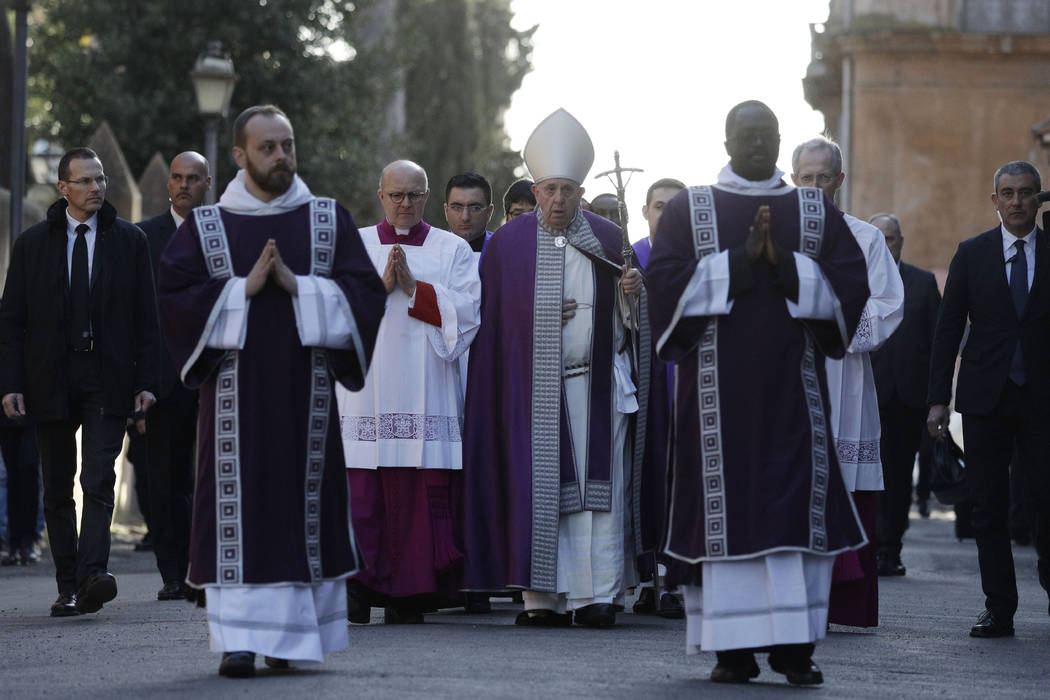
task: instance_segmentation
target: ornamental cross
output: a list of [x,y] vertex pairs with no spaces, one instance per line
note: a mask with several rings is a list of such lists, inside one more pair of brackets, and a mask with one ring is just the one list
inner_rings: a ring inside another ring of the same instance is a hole
[[[633,267],[633,258],[634,252],[629,239],[627,230],[628,216],[625,198],[625,190],[634,173],[643,172],[641,168],[633,168],[621,167],[619,153],[617,149],[614,153],[614,168],[597,174],[595,178],[607,177],[615,187],[622,235],[622,254],[627,268]],[[623,173],[629,173],[625,183],[623,179]]]

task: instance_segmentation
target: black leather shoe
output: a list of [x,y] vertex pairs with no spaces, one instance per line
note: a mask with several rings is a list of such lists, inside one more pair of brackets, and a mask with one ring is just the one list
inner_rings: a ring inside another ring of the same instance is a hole
[[810,659],[800,662],[788,662],[783,660],[771,653],[769,657],[770,666],[775,672],[784,674],[788,682],[793,685],[818,685],[823,683],[822,673],[817,665]]
[[277,670],[284,670],[289,669],[289,660],[277,658],[276,657],[264,656],[264,663],[269,668]]
[[980,616],[976,624],[970,629],[970,637],[987,638],[993,638],[1013,636],[1015,632],[1013,627],[1012,620],[1004,622],[996,618],[991,611],[986,609]]
[[595,603],[576,610],[574,613],[574,622],[579,625],[594,628],[611,627],[615,625],[616,621],[616,610],[613,605],[604,603]]
[[157,594],[157,600],[161,601],[178,600],[185,600],[188,593],[185,584],[178,581],[170,581],[165,583],[163,587]]
[[423,624],[424,618],[422,613],[388,606],[384,610],[384,624]]
[[737,684],[746,683],[751,679],[756,677],[760,674],[760,670],[752,654],[749,663],[739,664],[732,664],[720,660],[712,671],[710,678],[711,682]]
[[659,605],[659,616],[666,619],[681,619],[685,617],[685,611],[683,606],[677,595],[669,592],[665,592],[660,596]]
[[75,616],[80,614],[77,609],[76,604],[76,594],[67,595],[61,593],[52,605],[50,609],[50,616],[55,617]]
[[538,610],[524,611],[518,614],[515,621],[515,625],[524,626],[549,627],[567,627],[572,625],[572,615],[568,613],[563,614],[559,614],[551,610],[537,609]]
[[94,613],[101,609],[104,604],[114,599],[117,594],[117,586],[115,577],[107,571],[99,571],[91,574],[82,585],[76,596],[76,610],[81,613]]
[[902,563],[899,555],[895,554],[887,554],[879,553],[877,556],[877,572],[878,576],[902,576],[906,575],[906,569]]
[[471,592],[464,595],[464,608],[467,614],[486,614],[492,611],[491,605],[488,594]]
[[636,614],[641,614],[652,615],[657,614],[657,603],[655,593],[655,589],[652,587],[641,588],[638,599],[632,606],[632,611]]
[[222,658],[219,669],[219,675],[234,678],[245,678],[255,676],[255,653],[246,651],[236,651],[234,652],[224,652]]

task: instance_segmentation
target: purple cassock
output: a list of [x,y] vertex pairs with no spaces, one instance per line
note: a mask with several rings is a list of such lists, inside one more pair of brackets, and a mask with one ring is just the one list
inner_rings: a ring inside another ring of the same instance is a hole
[[[642,546],[638,560],[638,567],[642,580],[650,580],[655,572],[655,562],[653,554],[661,551],[665,524],[668,467],[667,462],[674,364],[662,361],[652,352],[646,443],[641,468],[640,491],[641,506],[640,511],[641,540]],[[633,247],[640,268],[645,270],[651,254],[651,246],[648,236],[635,243]]]
[[[178,229],[162,256],[159,268],[159,307],[171,354],[187,386],[200,389],[198,456],[188,579],[192,585],[262,585],[280,582],[316,583],[345,577],[358,569],[360,561],[349,520],[346,479],[333,379],[354,390],[362,387],[385,304],[386,292],[368,257],[349,213],[331,199],[317,199],[284,213],[265,216],[239,215],[216,207],[198,208]],[[233,280],[247,276],[270,237],[293,273],[331,279],[344,297],[357,331],[350,350],[302,346],[291,297],[271,280],[250,300],[244,343],[240,350],[221,350],[205,347]]]
[[[622,263],[620,228],[599,216],[580,211],[562,237],[545,234],[535,213],[522,214],[500,228],[488,243],[481,261],[481,325],[470,352],[464,428],[465,532],[466,562],[464,580],[465,590],[496,591],[511,588],[555,592],[557,583],[557,538],[559,515],[589,510],[609,512],[611,500],[611,409],[615,387],[613,379],[613,328]],[[578,484],[562,390],[561,325],[561,269],[565,244],[575,247],[592,261],[595,278],[587,475],[585,484]],[[641,419],[633,418],[628,438],[636,449],[625,461],[626,512],[631,521],[628,531],[639,536],[638,468],[645,431],[644,410],[649,383],[647,361],[636,372]]]
[[[740,190],[730,186],[694,187],[680,193],[664,208],[647,272],[653,332],[661,359],[677,363],[666,554],[692,566],[691,579],[680,583],[697,583],[701,562],[751,558],[779,551],[831,554],[858,547],[865,539],[839,470],[830,430],[824,356],[841,357],[857,325],[868,294],[864,256],[841,215],[818,189],[781,186],[772,189]],[[792,250],[813,261],[834,295],[836,321],[796,320],[784,300],[799,303],[799,263]],[[682,313],[687,301],[705,296],[698,260],[728,250],[728,312],[714,317]],[[779,266],[749,263],[743,247],[759,205],[770,205],[772,235],[779,252]]]

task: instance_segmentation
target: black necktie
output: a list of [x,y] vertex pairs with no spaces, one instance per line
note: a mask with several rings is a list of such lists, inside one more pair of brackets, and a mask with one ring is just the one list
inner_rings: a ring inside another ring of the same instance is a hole
[[[1016,253],[1013,258],[1010,281],[1010,288],[1018,320],[1023,315],[1028,297],[1028,268],[1026,256],[1024,249],[1025,241],[1019,238],[1015,243]],[[1019,386],[1025,384],[1026,378],[1020,339],[1018,339],[1011,365],[1009,376],[1012,381]]]
[[79,351],[87,350],[91,347],[90,332],[90,298],[87,244],[85,235],[89,228],[87,224],[81,224],[76,227],[76,239],[74,243],[72,256],[70,284],[71,312],[70,340],[72,348]]

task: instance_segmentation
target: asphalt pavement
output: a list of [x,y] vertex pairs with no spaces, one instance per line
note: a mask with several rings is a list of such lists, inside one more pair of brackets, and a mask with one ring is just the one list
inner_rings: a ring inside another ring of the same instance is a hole
[[233,680],[217,676],[218,655],[209,651],[205,611],[182,601],[158,602],[155,595],[161,584],[151,553],[134,553],[129,537],[114,543],[110,569],[118,577],[119,595],[98,614],[69,618],[49,618],[49,606],[56,596],[53,567],[46,552],[36,566],[0,568],[0,697],[5,698],[330,698],[693,698],[753,698],[794,693],[830,698],[1050,698],[1050,624],[1046,593],[1038,586],[1033,548],[1014,547],[1021,605],[1015,618],[1016,638],[971,639],[967,632],[983,608],[974,541],[956,541],[949,512],[936,511],[930,520],[912,518],[903,553],[907,576],[880,580],[880,627],[867,631],[835,626],[814,655],[826,678],[823,687],[792,688],[760,658],[761,675],[746,686],[720,686],[706,680],[715,662],[714,654],[685,656],[684,622],[624,613],[615,629],[532,629],[512,625],[520,606],[497,600],[492,614],[477,616],[451,611],[428,615],[424,625],[385,626],[381,610],[373,610],[373,624],[349,628],[351,648],[331,655],[324,664],[279,672],[261,668],[255,679]]

